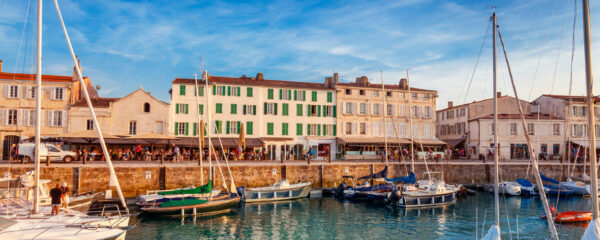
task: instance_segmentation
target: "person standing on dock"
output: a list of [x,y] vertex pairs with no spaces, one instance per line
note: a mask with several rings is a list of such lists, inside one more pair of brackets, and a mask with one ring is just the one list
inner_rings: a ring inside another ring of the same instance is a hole
[[58,215],[60,211],[60,207],[61,203],[62,191],[60,187],[59,189],[59,184],[56,184],[55,188],[54,188],[50,191],[51,203],[52,208],[51,213],[51,215]]
[[61,200],[63,207],[64,205],[65,213],[68,213],[68,205],[70,201],[70,190],[66,182],[63,182],[62,186],[60,188],[62,194],[61,195]]

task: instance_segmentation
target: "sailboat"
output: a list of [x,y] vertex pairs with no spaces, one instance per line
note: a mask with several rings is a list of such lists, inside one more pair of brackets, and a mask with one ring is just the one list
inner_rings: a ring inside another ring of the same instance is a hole
[[[36,86],[38,90],[35,97],[36,101],[35,161],[34,174],[34,200],[31,204],[27,200],[19,199],[5,199],[13,204],[3,204],[3,209],[8,211],[1,217],[0,238],[5,239],[32,239],[36,238],[43,239],[124,239],[127,231],[130,218],[130,214],[115,216],[89,216],[81,212],[73,211],[67,214],[47,215],[51,212],[49,207],[40,206],[40,181],[39,177],[40,165],[40,150],[41,115],[42,95],[42,84],[42,0],[37,0],[37,27]],[[122,204],[127,208],[114,170],[93,108],[86,88],[82,87],[83,91],[98,133],[100,142],[103,149],[110,174],[110,178],[116,189]],[[55,5],[75,67],[79,81],[84,86],[83,78],[72,47],[57,1],[55,0]],[[32,211],[28,208],[32,206]]]

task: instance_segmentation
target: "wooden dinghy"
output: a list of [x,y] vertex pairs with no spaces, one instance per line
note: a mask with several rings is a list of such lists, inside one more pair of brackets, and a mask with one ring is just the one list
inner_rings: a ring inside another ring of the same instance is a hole
[[197,199],[188,199],[174,200],[162,203],[158,206],[147,207],[141,208],[141,211],[146,214],[167,216],[191,214],[206,215],[228,211],[239,204],[240,198],[235,194],[224,194],[211,199],[213,200]]

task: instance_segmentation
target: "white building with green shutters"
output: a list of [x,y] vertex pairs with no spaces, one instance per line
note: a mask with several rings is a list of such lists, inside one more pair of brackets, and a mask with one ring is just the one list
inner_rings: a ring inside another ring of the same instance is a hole
[[[208,89],[203,80],[198,80],[199,88],[196,92],[194,79],[175,78],[172,83],[171,104],[169,114],[169,134],[181,139],[175,142],[184,145],[197,146],[197,141],[199,130],[197,113],[201,114],[202,119],[207,120],[207,113],[211,111],[213,138],[215,146],[221,145],[217,137],[220,137],[224,147],[229,150],[237,147],[241,129],[243,124],[246,140],[247,150],[260,151],[264,148],[269,154],[269,159],[276,160],[302,159],[304,153],[309,147],[315,149],[316,159],[326,159],[326,152],[333,160],[336,150],[336,114],[337,110],[335,90],[331,82],[319,83],[273,80],[264,79],[261,72],[255,77],[228,77],[208,76]],[[199,93],[199,103],[197,107],[196,93]],[[210,106],[205,105],[210,94]]]

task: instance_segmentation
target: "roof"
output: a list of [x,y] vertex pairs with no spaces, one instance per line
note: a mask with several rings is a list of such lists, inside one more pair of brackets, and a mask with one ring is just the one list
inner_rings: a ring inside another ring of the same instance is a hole
[[[541,95],[543,96],[560,99],[565,100],[565,101],[568,100],[579,102],[585,102],[587,98],[586,96],[578,96],[560,95],[545,94]],[[594,101],[599,101],[600,99],[600,97],[596,96],[594,97]]]
[[[353,83],[338,83],[335,85],[349,87],[366,88],[381,89],[383,85],[379,84],[371,84],[370,82],[369,86],[365,86],[357,83],[355,82],[351,82]],[[403,90],[399,85],[389,84],[385,84],[385,89],[396,90]],[[437,93],[437,91],[435,90],[431,90],[418,88],[410,87],[411,91]]]
[[[291,88],[297,88],[320,89],[333,89],[326,87],[324,83],[304,82],[293,81],[275,80],[270,80],[266,79],[262,80],[259,80],[253,77],[231,77],[209,76],[208,79],[209,83],[219,83],[228,84],[243,85],[266,86],[272,87]],[[195,79],[177,78],[173,79],[173,84],[179,83],[180,84],[194,84]],[[204,80],[198,80],[198,84],[205,84]]]
[[[17,80],[36,80],[36,76],[35,74],[13,73],[4,72],[0,72],[0,79]],[[45,75],[42,75],[42,81],[57,82],[73,82],[73,77],[71,76],[46,75]]]
[[[527,114],[524,114],[525,119],[533,119],[538,120],[536,119],[543,120],[563,120],[563,118],[558,117],[547,114],[540,114],[531,113]],[[521,119],[520,114],[498,114],[498,119]],[[493,114],[488,114],[490,115],[487,115],[471,119],[468,121],[472,121],[480,119],[493,119]]]
[[[438,112],[445,111],[447,110],[459,108],[470,105],[471,104],[479,103],[481,102],[493,100],[493,98],[486,98],[488,99],[484,99],[471,102],[453,106],[454,107],[449,107],[435,111]],[[513,97],[508,95],[504,95],[499,97],[499,99],[506,98],[510,98],[517,99]],[[529,102],[522,99],[519,99],[523,102],[529,103]]]
[[[111,103],[120,99],[121,98],[104,98],[98,97],[100,98],[94,98],[90,99],[92,103],[93,107],[106,108],[110,106],[110,102]],[[74,107],[87,107],[87,101],[84,99],[74,103],[73,106]]]

